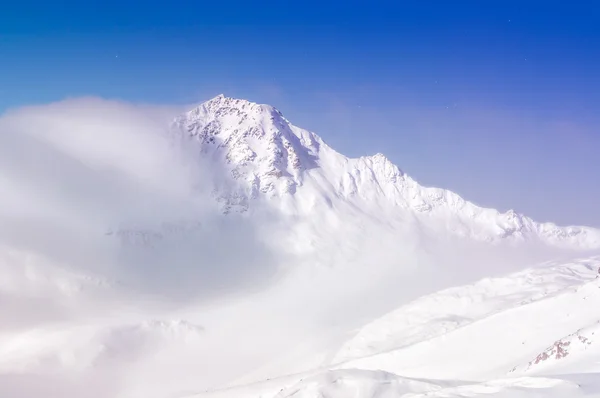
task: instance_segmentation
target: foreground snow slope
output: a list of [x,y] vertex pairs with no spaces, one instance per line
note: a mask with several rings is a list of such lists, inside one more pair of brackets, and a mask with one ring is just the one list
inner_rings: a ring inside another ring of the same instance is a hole
[[[505,278],[486,280],[467,288],[450,290],[458,301],[450,302],[445,313],[436,315],[427,305],[418,309],[412,319],[422,331],[423,338],[418,338],[414,344],[344,363],[342,367],[373,369],[381,369],[411,377],[486,379],[507,374],[516,366],[526,364],[559,340],[584,328],[593,333],[589,328],[597,324],[600,317],[597,309],[600,304],[600,279],[596,278],[598,268],[600,264],[599,257],[561,266],[554,269],[555,275],[550,276],[551,268],[530,271]],[[588,354],[594,357],[599,351],[576,349],[568,358],[573,366],[577,365],[578,360],[589,361]],[[392,315],[400,321],[398,335],[403,335],[402,323],[411,310],[410,306]],[[551,371],[551,362],[557,365],[563,364],[558,355],[557,361],[548,361],[543,373]],[[597,365],[585,368],[591,372],[598,371]],[[394,334],[388,347],[398,343]],[[481,298],[481,289],[485,287],[487,297]],[[381,335],[374,334],[374,341],[381,341]],[[369,334],[363,332],[363,341],[370,338]],[[440,294],[439,299],[449,295],[447,291]],[[515,284],[520,284],[518,291],[511,289]],[[408,333],[415,329],[409,322]],[[378,329],[372,326],[362,330]],[[600,361],[599,357],[595,356],[595,361]]]
[[[365,326],[352,338],[346,342],[332,361],[314,370],[297,374],[220,390],[210,391],[189,395],[201,397],[355,397],[359,398],[390,397],[596,397],[600,396],[600,353],[596,337],[600,318],[597,308],[600,304],[599,256],[565,263],[549,262],[505,277],[488,278],[471,285],[447,289],[416,300]],[[346,361],[349,355],[357,359]]]
[[324,371],[313,375],[270,381],[218,391],[209,391],[188,395],[186,398],[306,398],[467,398],[559,398],[600,397],[600,374],[576,375],[551,378],[543,377],[528,377],[506,378],[483,382],[446,381],[415,379],[411,379],[380,371],[371,371],[355,369]]
[[508,309],[552,298],[572,289],[577,288],[596,277],[600,262],[600,256],[573,261],[569,263],[550,262],[507,276],[484,279],[472,285],[447,289],[418,299],[368,324],[359,330],[354,337],[345,343],[336,356],[334,362],[342,362],[354,358],[368,356],[405,347],[443,335],[482,319],[502,312]]

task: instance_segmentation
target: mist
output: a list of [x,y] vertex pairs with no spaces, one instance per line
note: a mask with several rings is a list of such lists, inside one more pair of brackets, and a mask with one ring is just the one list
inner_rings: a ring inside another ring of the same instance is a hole
[[[166,348],[162,328],[168,327],[173,309],[201,305],[209,300],[258,291],[268,285],[276,270],[276,259],[263,238],[273,219],[257,200],[251,216],[233,213],[225,218],[213,194],[215,182],[229,181],[225,167],[202,157],[195,142],[170,128],[171,121],[181,110],[174,107],[144,106],[95,98],[81,98],[45,105],[15,109],[0,116],[0,270],[3,276],[0,286],[1,333],[6,335],[0,348],[5,357],[1,364],[0,395],[25,398],[51,389],[57,397],[117,397],[135,387],[132,381],[141,365],[137,360]],[[167,319],[166,326],[142,326],[154,319]],[[145,342],[148,353],[135,348],[139,341]],[[64,355],[76,358],[72,364]]]
[[[8,112],[0,118],[0,244],[38,256],[73,272],[96,275],[127,285],[143,292],[159,293],[167,298],[202,297],[223,290],[234,290],[244,283],[257,283],[272,271],[273,263],[268,249],[259,239],[254,222],[247,217],[223,217],[211,193],[216,180],[224,180],[225,169],[202,158],[194,141],[182,146],[182,138],[169,129],[175,108],[140,106],[94,98],[68,100],[44,106],[27,107]],[[145,245],[128,244],[123,240],[124,234],[158,236],[158,240]],[[185,236],[169,240],[169,232]],[[268,222],[262,218],[261,227]]]

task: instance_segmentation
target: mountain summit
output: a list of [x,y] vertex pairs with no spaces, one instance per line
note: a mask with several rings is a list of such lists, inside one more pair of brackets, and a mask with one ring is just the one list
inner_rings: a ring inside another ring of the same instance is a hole
[[548,244],[590,249],[600,247],[600,230],[583,227],[559,227],[551,223],[537,223],[525,216],[512,211],[501,213],[493,209],[481,208],[448,190],[422,186],[401,170],[382,154],[350,159],[328,146],[318,135],[293,125],[274,107],[219,95],[175,119],[173,129],[199,144],[201,152],[214,160],[225,164],[234,180],[241,182],[242,191],[224,195],[227,209],[247,210],[254,198],[263,195],[288,213],[309,215],[319,206],[337,211],[347,208],[370,217],[381,218],[416,218],[420,222],[439,225],[455,234],[487,241],[502,239],[536,239]]

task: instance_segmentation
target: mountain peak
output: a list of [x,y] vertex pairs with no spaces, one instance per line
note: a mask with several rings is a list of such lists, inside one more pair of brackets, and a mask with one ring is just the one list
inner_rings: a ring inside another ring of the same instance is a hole
[[373,168],[381,171],[385,175],[392,177],[392,176],[396,177],[400,177],[404,176],[404,172],[401,170],[394,164],[384,155],[381,153],[376,153],[376,154],[365,158],[371,162]]
[[224,94],[220,94],[204,102],[187,114],[212,114],[216,116],[227,114],[236,114],[240,116],[251,114],[256,116],[260,114],[282,116],[280,112],[271,106],[265,104],[261,104],[243,99],[225,96]]
[[302,183],[304,171],[315,167],[316,152],[321,142],[315,135],[291,125],[278,110],[268,105],[251,102],[243,99],[232,98],[221,94],[205,102],[175,120],[177,129],[200,143],[201,151],[216,160],[224,161],[235,180],[244,181],[249,187],[249,191],[236,194],[245,210],[247,206],[247,199],[255,197],[260,193],[276,196],[293,193]]

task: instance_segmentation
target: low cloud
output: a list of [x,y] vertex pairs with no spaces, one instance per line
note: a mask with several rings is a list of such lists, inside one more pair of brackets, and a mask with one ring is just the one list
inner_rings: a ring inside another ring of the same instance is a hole
[[[8,112],[0,118],[0,244],[50,259],[62,267],[76,272],[100,275],[148,293],[159,293],[168,297],[200,298],[221,290],[235,290],[266,276],[272,266],[268,250],[258,239],[254,224],[239,216],[224,221],[211,194],[213,182],[227,172],[199,156],[199,147],[169,129],[170,121],[180,110],[172,107],[141,106],[95,98],[68,100],[48,105],[22,108]],[[128,234],[130,238],[149,236],[160,239],[143,244],[123,245],[123,237]],[[185,239],[168,240],[170,232],[183,234]]]

